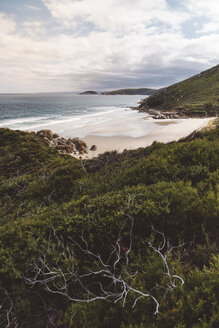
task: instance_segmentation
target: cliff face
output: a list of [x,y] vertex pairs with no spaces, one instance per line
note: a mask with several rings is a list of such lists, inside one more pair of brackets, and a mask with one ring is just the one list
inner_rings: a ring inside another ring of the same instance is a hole
[[142,101],[139,107],[139,111],[147,111],[152,109],[164,112],[166,111],[175,113],[180,116],[196,117],[215,116],[219,113],[219,65],[214,67],[190,78],[176,84],[170,86],[155,93],[146,99]]

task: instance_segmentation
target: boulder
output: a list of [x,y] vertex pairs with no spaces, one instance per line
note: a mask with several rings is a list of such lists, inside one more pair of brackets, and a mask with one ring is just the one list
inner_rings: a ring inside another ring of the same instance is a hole
[[50,142],[53,138],[53,132],[50,130],[42,130],[38,131],[36,135],[40,137],[46,138],[50,140]]
[[54,139],[50,142],[50,146],[55,148],[56,147],[58,146],[58,139]]
[[155,119],[164,119],[168,118],[164,115],[160,114],[156,115],[153,115],[152,118]]
[[50,146],[50,140],[46,138],[43,138],[43,140],[46,144]]
[[77,138],[73,138],[75,139],[71,139],[72,143],[74,143],[75,147],[76,147],[77,151],[82,152],[82,153],[87,151],[87,146],[85,142]]
[[62,141],[64,140],[59,139],[57,141],[59,146],[60,145],[64,145],[66,144]]
[[58,144],[55,148],[60,151],[66,151],[68,153],[73,153],[75,150],[75,145],[71,143],[72,144],[67,144],[68,143],[64,144]]
[[90,149],[92,151],[96,151],[97,150],[97,146],[96,145],[92,145]]
[[55,148],[58,150],[66,150],[67,152],[68,146],[69,145],[57,145]]
[[67,143],[67,148],[68,146],[67,151],[69,153],[71,153],[75,151],[75,145],[72,143],[68,144]]

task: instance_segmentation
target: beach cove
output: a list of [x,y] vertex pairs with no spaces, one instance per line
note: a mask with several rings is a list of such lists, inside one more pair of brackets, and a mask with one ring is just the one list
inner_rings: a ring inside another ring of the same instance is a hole
[[[97,149],[94,151],[88,151],[87,157],[92,158],[98,155],[107,151],[114,151],[121,152],[125,150],[132,150],[137,148],[150,146],[154,142],[161,142],[168,143],[166,142],[176,141],[187,136],[193,132],[201,129],[208,125],[210,118],[195,118],[171,120],[154,120],[147,117],[145,128],[145,135],[138,137],[133,137],[127,133],[130,131],[126,130],[127,135],[120,135],[123,133],[127,122],[120,122],[121,126],[121,132],[116,128],[115,135],[109,136],[100,135],[100,134],[108,133],[109,129],[107,126],[105,132],[103,129],[99,134],[98,132],[88,135],[83,139],[87,143],[89,150],[92,145],[96,145]],[[138,122],[141,128],[144,123],[136,121],[136,129],[138,129]],[[147,133],[148,130],[152,132]],[[111,134],[113,131],[111,129]],[[121,134],[116,134],[120,132]]]
[[167,143],[170,142],[177,141],[205,128],[211,125],[214,120],[213,118],[199,118],[177,119],[162,119],[156,120],[149,116],[143,117],[135,117],[134,121],[130,121],[129,119],[120,120],[111,120],[110,122],[94,125],[92,127],[92,132],[83,135],[83,139],[81,138],[75,137],[75,132],[70,133],[66,132],[59,134],[53,132],[59,130],[57,125],[55,130],[45,129],[35,132],[28,131],[46,140],[46,143],[62,153],[67,153],[78,159],[92,159],[106,152],[114,152],[121,153],[126,150],[131,150],[148,147],[155,142]]
[[[14,130],[31,131],[36,132],[40,130],[49,129],[65,138],[79,138],[86,142],[88,148],[88,153],[82,155],[82,158],[92,158],[107,151],[114,151],[121,152],[125,150],[136,149],[140,147],[147,147],[156,141],[165,143],[178,140],[191,134],[193,131],[201,129],[208,124],[210,118],[204,118],[154,119],[147,113],[131,109],[133,107],[137,105],[142,96],[109,96],[97,95],[87,96],[67,94],[27,94],[25,95],[1,95],[0,100],[0,127]],[[90,148],[94,145],[95,150],[91,152]],[[73,156],[80,157],[79,154]]]

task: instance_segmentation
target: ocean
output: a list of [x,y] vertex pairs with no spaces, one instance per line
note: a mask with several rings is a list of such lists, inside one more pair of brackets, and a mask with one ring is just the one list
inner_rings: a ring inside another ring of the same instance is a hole
[[[60,135],[68,137],[84,137],[89,134],[107,136],[121,135],[124,136],[139,137],[145,135],[145,124],[136,129],[136,119],[143,118],[146,114],[139,113],[129,108],[133,106],[137,106],[139,100],[146,96],[132,95],[133,96],[121,95],[112,96],[100,95],[76,95],[68,93],[59,93],[55,94],[0,94],[0,128],[8,128],[16,130],[33,131],[37,131],[43,129],[50,129],[55,132],[60,133]],[[120,126],[124,120],[126,126],[122,129],[117,129],[113,128],[120,122]]]

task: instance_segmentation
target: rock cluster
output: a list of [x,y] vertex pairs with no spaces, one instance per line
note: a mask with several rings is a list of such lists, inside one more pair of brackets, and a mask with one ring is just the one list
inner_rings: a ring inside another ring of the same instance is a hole
[[161,113],[157,113],[154,115],[152,115],[152,118],[155,119],[178,119],[179,117],[180,116],[176,113],[172,112],[163,112]]
[[58,134],[54,133],[50,130],[41,130],[36,133],[37,137],[43,138],[46,143],[50,146],[56,149],[60,152],[66,154],[78,154],[80,155],[87,154],[87,150],[88,148],[86,144],[83,140],[81,140],[78,138],[64,138],[59,136]]
[[179,113],[175,111],[171,111],[167,112],[163,111],[162,112],[158,110],[150,108],[146,106],[144,100],[143,100],[139,102],[140,104],[140,106],[136,108],[134,108],[132,109],[136,109],[140,112],[145,112],[149,113],[152,118],[155,119],[178,119],[183,116],[181,115],[179,115]]

